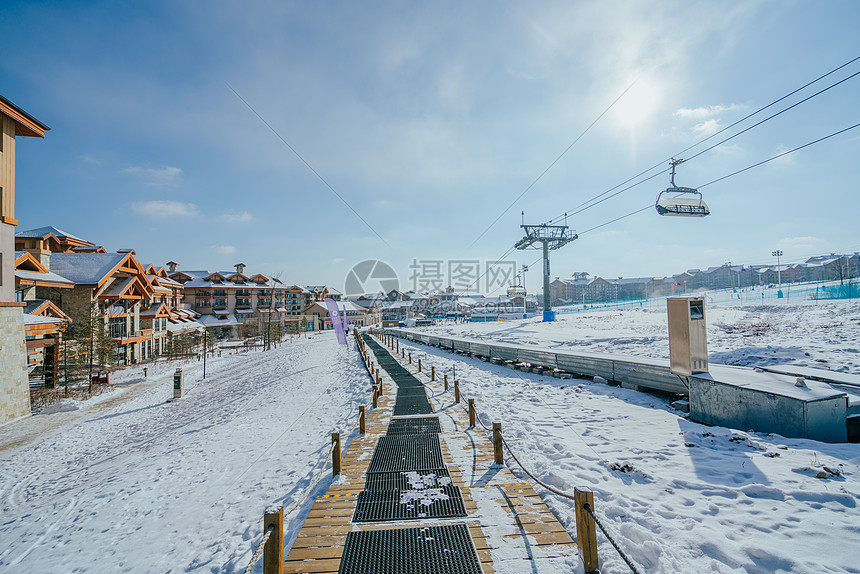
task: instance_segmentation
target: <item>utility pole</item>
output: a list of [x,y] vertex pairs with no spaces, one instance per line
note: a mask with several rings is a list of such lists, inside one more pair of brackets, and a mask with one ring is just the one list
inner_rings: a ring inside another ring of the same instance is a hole
[[780,257],[784,254],[782,250],[777,250],[772,252],[772,256],[773,256],[777,257],[778,277],[779,288],[781,289],[781,276]]
[[543,320],[548,323],[555,320],[554,314],[551,310],[550,277],[550,270],[549,251],[557,249],[575,240],[578,236],[575,231],[570,231],[567,225],[551,225],[547,224],[535,225],[521,224],[526,234],[525,237],[516,243],[514,247],[519,250],[538,249],[535,245],[540,244],[543,252],[543,295],[544,305]]

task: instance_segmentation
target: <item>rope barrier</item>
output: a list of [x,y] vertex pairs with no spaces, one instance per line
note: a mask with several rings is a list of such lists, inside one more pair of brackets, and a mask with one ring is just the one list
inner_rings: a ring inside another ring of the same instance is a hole
[[[525,473],[532,479],[545,489],[557,495],[575,502],[574,497],[555,488],[543,482],[526,468],[519,460],[508,444],[502,434],[502,443],[507,448],[508,452]],[[596,517],[588,505],[585,505],[585,508],[593,518],[603,533],[625,562],[635,574],[642,574],[629,557],[625,554]]]
[[253,568],[259,559],[264,549],[266,543],[270,537],[275,528],[275,525],[270,525],[264,534],[264,535],[255,552],[252,557],[251,561],[245,570],[243,574],[250,574]]
[[[509,445],[503,434],[501,434],[502,443],[516,463],[519,465],[523,472],[542,487],[552,493],[572,501],[576,501],[575,497],[553,487],[545,483],[523,465]],[[593,519],[603,534],[634,574],[643,574],[635,564],[620,547],[594,513],[590,506],[586,504],[584,508]],[[492,430],[484,424],[480,416],[476,416],[476,419],[486,431],[490,432]],[[461,399],[468,403],[468,398],[460,391]]]
[[635,574],[643,574],[619,546],[599,520],[589,505],[585,503],[584,508],[593,519],[603,534],[608,540],[628,566]]

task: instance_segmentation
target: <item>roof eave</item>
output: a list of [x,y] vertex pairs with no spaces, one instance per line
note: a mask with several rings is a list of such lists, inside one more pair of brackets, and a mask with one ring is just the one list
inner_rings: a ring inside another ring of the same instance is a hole
[[11,118],[16,122],[16,136],[39,137],[44,137],[46,131],[50,131],[50,128],[1,95],[0,96],[0,111]]

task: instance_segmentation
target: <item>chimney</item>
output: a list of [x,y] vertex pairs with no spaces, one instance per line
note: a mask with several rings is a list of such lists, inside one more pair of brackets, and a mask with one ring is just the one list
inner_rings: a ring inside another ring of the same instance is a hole
[[24,246],[23,251],[28,252],[36,258],[41,265],[50,271],[50,258],[51,252],[47,240],[38,238],[31,239],[29,238],[24,240]]
[[245,264],[243,263],[238,263],[240,264],[235,264],[234,267],[235,268],[237,273],[242,274],[243,274],[245,266]]
[[172,274],[173,273],[175,272],[179,265],[179,264],[173,261],[171,261],[166,264],[168,268],[168,272]]

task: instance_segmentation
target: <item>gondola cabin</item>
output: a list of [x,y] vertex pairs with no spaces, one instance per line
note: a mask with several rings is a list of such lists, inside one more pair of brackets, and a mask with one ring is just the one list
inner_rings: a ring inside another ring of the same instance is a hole
[[710,214],[707,204],[702,200],[702,194],[693,188],[681,187],[673,186],[660,193],[657,198],[655,207],[658,213],[663,216],[704,217]]

